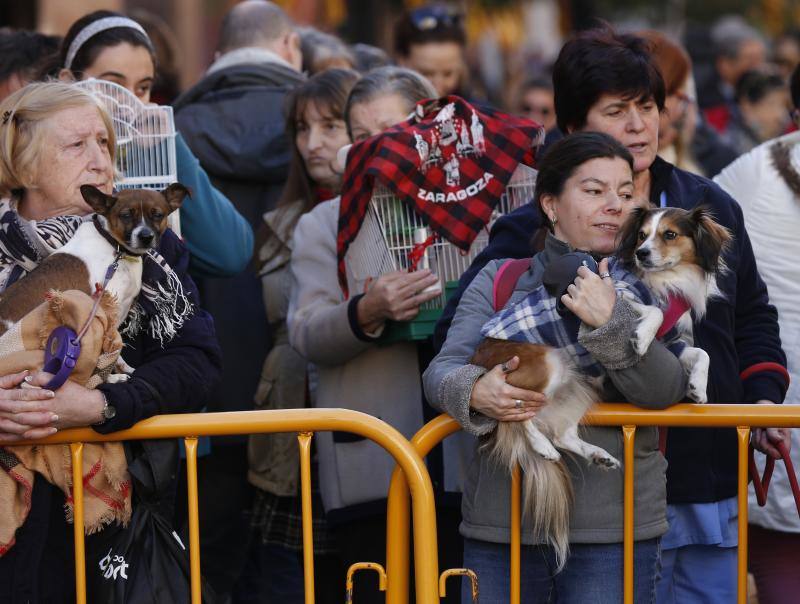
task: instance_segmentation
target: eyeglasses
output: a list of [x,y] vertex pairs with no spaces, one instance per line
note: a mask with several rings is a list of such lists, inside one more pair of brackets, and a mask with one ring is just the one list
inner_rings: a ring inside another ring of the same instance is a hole
[[521,107],[522,112],[527,113],[536,113],[546,117],[549,116],[552,110],[549,106],[542,106],[532,105],[525,103]]
[[410,19],[414,27],[421,32],[431,31],[442,28],[453,28],[461,26],[462,16],[459,12],[445,5],[435,4],[418,8],[410,13]]

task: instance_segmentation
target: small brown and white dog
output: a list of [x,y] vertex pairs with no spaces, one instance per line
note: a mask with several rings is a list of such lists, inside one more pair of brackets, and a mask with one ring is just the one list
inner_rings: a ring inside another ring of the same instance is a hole
[[506,382],[516,387],[543,393],[549,402],[531,419],[520,422],[499,422],[488,443],[491,456],[511,472],[519,464],[523,472],[523,503],[524,517],[530,519],[534,536],[553,545],[559,570],[565,565],[569,549],[569,513],[573,496],[571,477],[558,449],[574,453],[605,469],[620,468],[620,462],[606,451],[581,439],[577,430],[580,420],[599,397],[594,383],[578,370],[572,360],[561,350],[545,345],[487,338],[480,343],[470,362],[489,369],[519,356],[519,368],[506,374]]
[[[582,440],[577,432],[580,419],[598,399],[598,383],[577,370],[574,363],[563,351],[544,345],[486,338],[481,342],[470,362],[490,369],[517,356],[520,360],[518,368],[506,374],[506,381],[513,386],[544,393],[549,403],[533,418],[522,422],[500,422],[487,445],[500,464],[512,471],[518,463],[524,472],[523,508],[536,536],[550,543],[555,550],[558,569],[562,568],[568,555],[569,511],[572,500],[571,478],[558,450],[574,453],[604,469],[620,468],[620,462],[603,449]],[[635,210],[622,230],[618,256],[648,287],[659,302],[667,306],[671,297],[686,300],[675,326],[689,344],[679,358],[689,377],[689,397],[705,403],[708,366],[708,353],[691,346],[692,311],[697,319],[704,315],[708,299],[719,294],[715,277],[725,269],[722,255],[731,238],[730,233],[715,221],[707,208],[700,207],[690,211],[677,208]],[[638,354],[644,354],[661,327],[665,314],[661,309],[630,301],[641,316],[632,344]]]
[[91,185],[81,186],[81,193],[85,201],[96,213],[96,220],[84,222],[67,243],[44,259],[35,270],[6,289],[0,296],[0,335],[43,301],[50,290],[78,290],[90,295],[95,292],[96,285],[103,283],[108,269],[120,252],[122,253],[118,266],[106,288],[116,299],[118,326],[124,321],[142,286],[142,257],[149,249],[157,247],[161,236],[167,227],[167,217],[181,205],[189,190],[178,182],[161,191],[130,189],[121,191],[115,195],[107,195]]
[[641,356],[645,353],[655,337],[668,327],[674,325],[682,341],[688,344],[678,357],[688,376],[688,397],[701,404],[707,403],[707,382],[710,359],[706,352],[693,346],[692,320],[700,320],[705,315],[708,300],[722,295],[717,285],[717,277],[726,270],[723,255],[733,237],[727,229],[716,222],[710,208],[699,206],[691,210],[678,208],[634,209],[622,231],[617,256],[650,290],[660,306],[648,306],[629,300],[630,304],[641,316],[632,343],[635,351]]

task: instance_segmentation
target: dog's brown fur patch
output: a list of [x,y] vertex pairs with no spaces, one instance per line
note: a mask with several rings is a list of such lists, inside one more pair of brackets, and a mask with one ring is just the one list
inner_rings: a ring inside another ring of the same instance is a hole
[[15,323],[43,302],[50,290],[78,290],[90,295],[93,293],[88,270],[84,262],[75,256],[60,253],[50,255],[32,272],[12,285],[0,294],[0,334],[5,333],[9,325]]
[[517,355],[520,360],[519,367],[515,370],[508,373],[506,380],[512,386],[543,393],[549,381],[549,369],[545,360],[546,356],[551,348],[545,345],[486,338],[479,345],[471,359],[471,363],[490,369],[509,360]]

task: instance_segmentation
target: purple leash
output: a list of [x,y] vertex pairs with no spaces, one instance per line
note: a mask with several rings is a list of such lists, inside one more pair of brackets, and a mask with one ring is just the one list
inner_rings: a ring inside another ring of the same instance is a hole
[[53,378],[44,386],[48,389],[56,390],[64,384],[71,374],[75,367],[81,351],[81,341],[97,313],[102,295],[118,267],[122,253],[121,249],[108,267],[102,285],[96,283],[96,289],[93,295],[94,303],[86,322],[78,333],[63,325],[54,329],[49,336],[45,346],[45,359],[43,371],[53,374]]

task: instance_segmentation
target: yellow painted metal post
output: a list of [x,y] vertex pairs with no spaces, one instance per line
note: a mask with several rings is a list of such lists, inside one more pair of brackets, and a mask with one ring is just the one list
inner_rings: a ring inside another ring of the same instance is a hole
[[634,604],[633,594],[634,574],[633,562],[634,556],[634,443],[636,426],[630,425],[622,426],[624,442],[624,503],[623,518],[624,590],[624,604]]
[[511,476],[510,545],[510,600],[511,604],[520,604],[521,592],[521,472],[518,464],[514,469]]
[[739,514],[738,523],[738,555],[737,600],[738,604],[746,604],[747,598],[748,513],[748,454],[750,435],[750,427],[740,426],[737,428],[738,444],[738,510]]
[[86,604],[86,575],[84,529],[84,500],[82,463],[83,443],[77,442],[70,444],[72,467],[73,524],[74,536],[76,592],[76,604]]
[[351,565],[348,569],[346,576],[346,604],[352,604],[353,600],[353,576],[356,572],[364,570],[373,570],[379,575],[379,591],[386,591],[387,579],[385,570],[380,564],[372,562],[359,562]]
[[[401,468],[397,466],[392,474],[387,503],[387,536],[386,571],[387,579],[386,604],[409,604],[410,552],[410,496],[408,484]],[[450,416],[443,414],[426,423],[412,438],[411,443],[419,454],[423,457],[445,438],[461,429],[460,424]]]
[[190,566],[191,598],[192,604],[201,604],[201,577],[200,554],[198,498],[197,467],[197,451],[198,441],[197,437],[186,437],[184,440],[185,446],[187,470],[188,511],[189,529],[189,550]]
[[462,577],[466,577],[470,580],[472,599],[473,604],[477,604],[479,600],[479,592],[478,579],[476,574],[473,570],[465,568],[454,568],[443,571],[439,580],[439,594],[440,598],[446,598],[446,585],[447,579],[453,576]]
[[387,581],[386,604],[409,604],[410,548],[410,496],[407,482],[401,469],[397,466],[392,476],[387,504],[387,540],[386,563]]
[[[168,438],[184,438],[187,434],[214,436],[238,434],[315,431],[349,431],[375,442],[395,458],[405,474],[410,490],[413,519],[413,531],[416,601],[420,604],[434,604],[438,603],[438,554],[436,544],[436,516],[432,484],[424,463],[418,452],[399,431],[375,417],[348,409],[296,409],[167,415],[149,418],[128,429],[109,434],[99,434],[90,428],[66,430],[44,439],[16,444],[66,444],[74,442],[112,442],[130,440]],[[196,474],[190,470],[187,446],[187,471],[194,482],[194,496],[189,502],[196,501]],[[190,503],[190,546],[192,516]],[[195,562],[199,570],[199,551]],[[199,582],[199,572],[192,580]],[[195,534],[197,537],[197,524],[195,519]]]
[[311,484],[311,441],[313,434],[309,432],[298,433],[298,441],[300,454],[302,519],[303,545],[305,604],[314,604],[315,599],[314,570],[313,518],[312,511]]

